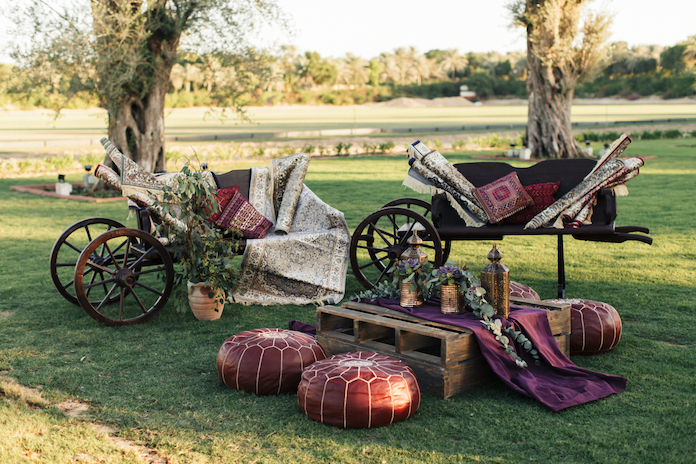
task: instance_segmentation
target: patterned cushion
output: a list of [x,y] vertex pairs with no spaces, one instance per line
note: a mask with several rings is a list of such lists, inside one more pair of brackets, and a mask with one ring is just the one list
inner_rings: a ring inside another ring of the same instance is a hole
[[338,354],[310,365],[303,373],[298,390],[298,403],[302,411],[313,420],[342,428],[364,428],[384,426],[407,419],[416,412],[420,404],[420,388],[413,372],[403,361],[373,352],[354,352]]
[[216,222],[234,195],[240,191],[237,185],[226,188],[218,189],[217,188],[215,197],[218,206],[217,213],[213,213],[210,217],[209,222]]
[[571,322],[570,355],[589,355],[603,353],[616,347],[620,341],[622,328],[621,319],[616,309],[606,303],[582,299],[556,299],[548,301],[571,304]]
[[474,189],[474,194],[481,204],[488,217],[491,224],[496,223],[509,216],[523,209],[534,202],[521,184],[516,172],[511,173],[484,186]]
[[262,395],[280,394],[297,391],[303,369],[314,362],[325,358],[325,352],[312,336],[295,331],[267,328],[262,328],[242,332],[227,339],[220,349],[217,358],[217,370],[220,378],[228,387]]
[[240,231],[245,238],[259,239],[264,238],[272,223],[257,211],[252,204],[237,191],[232,197],[220,215],[215,222],[216,226],[226,229],[232,228]]
[[509,217],[505,219],[506,223],[526,224],[534,217],[556,201],[553,195],[556,193],[560,185],[560,182],[549,182],[524,186],[525,191],[532,197],[533,204],[528,206]]
[[540,300],[538,293],[529,286],[512,281],[510,281],[510,297],[523,298],[533,300]]

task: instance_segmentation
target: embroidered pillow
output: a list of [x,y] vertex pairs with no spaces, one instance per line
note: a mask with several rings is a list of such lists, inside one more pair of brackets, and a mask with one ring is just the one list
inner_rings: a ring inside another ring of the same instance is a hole
[[556,193],[560,185],[560,182],[548,182],[546,183],[534,184],[523,187],[533,200],[533,204],[505,219],[505,223],[512,223],[516,224],[521,223],[526,224],[534,217],[556,201],[553,195]]
[[474,189],[474,194],[481,204],[488,217],[491,224],[496,223],[509,216],[523,209],[534,202],[521,184],[515,171],[507,175],[479,188]]
[[[212,214],[210,217],[209,222],[215,223],[218,219],[233,196],[233,195],[237,194],[239,190],[238,186],[234,186],[220,189],[217,189],[215,195],[218,207],[217,213]],[[206,209],[209,214],[210,211]]]
[[244,238],[248,238],[259,239],[264,238],[268,230],[272,224],[269,220],[259,213],[240,193],[236,192],[229,201],[220,215],[214,223],[219,227],[226,229],[233,228],[240,231]]

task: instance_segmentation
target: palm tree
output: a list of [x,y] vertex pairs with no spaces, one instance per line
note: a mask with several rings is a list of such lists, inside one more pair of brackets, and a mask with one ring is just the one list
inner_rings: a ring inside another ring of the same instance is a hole
[[451,80],[454,80],[456,72],[463,70],[467,66],[468,62],[465,56],[460,55],[457,49],[449,49],[442,52],[442,57],[439,65],[442,71],[446,74],[451,72]]
[[687,66],[692,67],[696,66],[696,35],[691,35],[684,43],[686,46],[683,53],[684,60],[687,64]]
[[368,80],[370,76],[370,72],[369,65],[368,61],[360,57],[355,56],[349,52],[346,56],[346,60],[349,68],[351,72],[351,82],[356,85],[361,86],[365,84]]
[[336,67],[337,71],[335,82],[336,85],[348,85],[351,83],[352,75],[352,71],[349,64],[346,59],[339,58],[330,61]]

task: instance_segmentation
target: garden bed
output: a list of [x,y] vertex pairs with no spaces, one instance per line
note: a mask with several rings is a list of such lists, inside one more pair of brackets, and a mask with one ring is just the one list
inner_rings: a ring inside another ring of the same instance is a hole
[[[100,203],[105,202],[109,202],[125,200],[126,198],[121,196],[117,192],[100,192],[100,194],[105,196],[98,197],[90,195],[89,192],[86,194],[74,194],[66,195],[55,193],[55,184],[40,184],[38,185],[23,185],[11,186],[10,189],[22,192],[25,192],[40,195],[72,200],[92,202]],[[81,192],[84,186],[80,183],[72,183],[73,191]]]

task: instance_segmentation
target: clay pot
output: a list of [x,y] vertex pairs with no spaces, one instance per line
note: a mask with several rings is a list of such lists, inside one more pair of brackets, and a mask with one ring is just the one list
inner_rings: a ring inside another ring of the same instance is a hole
[[199,283],[194,283],[188,282],[187,287],[189,304],[195,317],[199,320],[216,320],[220,318],[224,307],[224,302],[219,302],[220,290],[215,293],[213,298],[208,297],[211,291],[210,287],[206,287],[203,282]]

